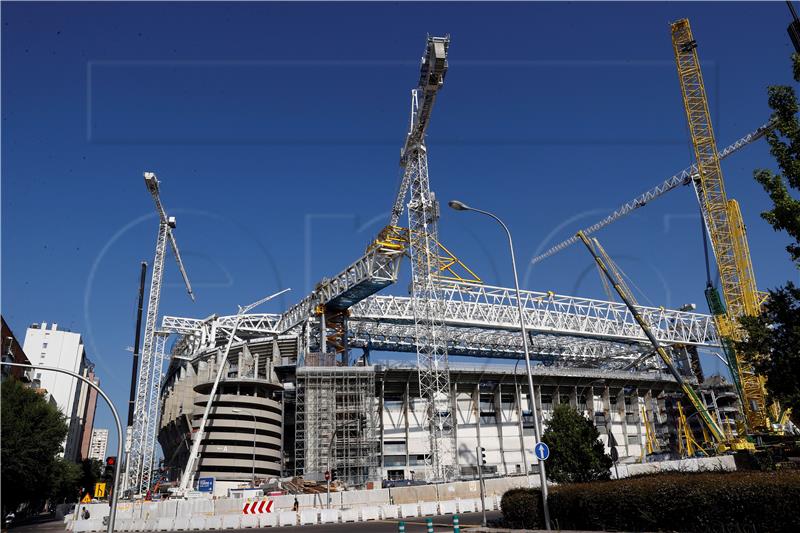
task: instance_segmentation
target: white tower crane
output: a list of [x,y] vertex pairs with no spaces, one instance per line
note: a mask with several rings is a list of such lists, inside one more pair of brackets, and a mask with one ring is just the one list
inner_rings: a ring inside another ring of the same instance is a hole
[[144,177],[147,187],[153,198],[159,218],[159,229],[153,266],[146,317],[142,355],[139,367],[134,412],[134,424],[132,428],[131,444],[127,459],[125,490],[135,494],[143,494],[148,490],[151,482],[155,447],[159,405],[158,392],[163,371],[164,351],[163,339],[159,342],[156,330],[167,240],[169,242],[190,297],[194,301],[194,295],[172,231],[176,227],[175,217],[168,217],[161,202],[159,192],[159,181],[153,172],[145,172]]
[[427,420],[430,432],[430,448],[425,460],[429,478],[440,480],[454,479],[456,466],[456,445],[453,424],[451,389],[445,331],[442,323],[443,303],[439,282],[440,272],[438,231],[439,205],[430,189],[425,135],[436,94],[442,86],[447,69],[447,56],[450,40],[449,35],[444,37],[428,37],[425,55],[422,59],[418,87],[412,91],[410,127],[402,150],[400,163],[404,170],[403,178],[392,210],[390,226],[397,225],[407,190],[411,191],[408,205],[409,227],[409,246],[412,270],[412,296],[419,375],[420,396],[427,400]]

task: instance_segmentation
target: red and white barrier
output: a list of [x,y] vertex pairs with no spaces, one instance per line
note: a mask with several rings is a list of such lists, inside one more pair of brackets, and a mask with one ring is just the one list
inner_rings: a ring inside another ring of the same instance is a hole
[[256,514],[271,513],[272,509],[273,501],[266,499],[264,500],[249,502],[244,504],[242,512],[246,515],[251,514]]

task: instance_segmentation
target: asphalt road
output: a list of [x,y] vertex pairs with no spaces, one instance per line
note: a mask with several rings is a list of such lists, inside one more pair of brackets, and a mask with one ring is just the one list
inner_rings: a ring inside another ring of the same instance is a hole
[[[307,531],[315,533],[341,533],[349,531],[365,531],[382,533],[397,532],[399,520],[390,520],[337,524],[325,524],[310,526],[264,528],[258,531],[271,532]],[[12,527],[10,531],[14,533],[60,533],[64,531],[63,521],[51,521],[33,524],[29,524]],[[405,531],[409,533],[422,533],[427,531],[425,518],[410,518],[402,520],[405,524]],[[432,517],[435,531],[440,533],[452,530],[452,515]],[[463,530],[470,528],[464,526],[480,526],[482,517],[481,513],[467,513],[458,517]],[[500,511],[487,511],[487,517],[490,522],[500,517]],[[221,530],[235,533],[253,533],[256,529],[241,529],[239,530]],[[219,530],[213,533],[221,533]]]

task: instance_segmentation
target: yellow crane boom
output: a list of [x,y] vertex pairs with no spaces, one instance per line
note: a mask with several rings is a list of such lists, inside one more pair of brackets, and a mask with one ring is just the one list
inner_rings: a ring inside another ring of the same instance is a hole
[[[722,430],[708,411],[696,392],[684,379],[677,370],[671,358],[655,337],[651,327],[637,309],[635,304],[630,297],[631,292],[622,278],[618,275],[613,274],[611,269],[598,250],[602,249],[596,238],[592,241],[580,230],[576,235],[585,245],[601,271],[626,305],[631,313],[634,319],[642,329],[648,339],[697,412],[703,422],[708,428],[719,451],[725,451],[731,448]],[[602,254],[607,257],[603,250]]]
[[724,301],[720,299],[713,287],[707,288],[706,295],[723,342],[732,376],[739,392],[746,421],[751,430],[763,430],[769,427],[764,379],[756,374],[751,363],[734,350],[733,342],[743,339],[743,333],[738,323],[739,317],[758,315],[760,308],[760,298],[755,282],[745,230],[738,204],[727,198],[709,111],[707,97],[697,52],[697,44],[693,36],[688,19],[681,19],[671,25],[672,41],[683,100],[697,164],[698,176],[694,183],[704,220],[716,259]]

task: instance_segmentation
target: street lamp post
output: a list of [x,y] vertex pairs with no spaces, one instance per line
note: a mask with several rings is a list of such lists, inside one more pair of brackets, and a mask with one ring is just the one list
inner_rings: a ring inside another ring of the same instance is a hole
[[[122,428],[119,416],[114,405],[106,394],[100,387],[90,380],[79,374],[60,368],[2,361],[3,365],[57,372],[69,375],[85,383],[97,391],[105,400],[108,404],[110,408],[116,424],[118,437],[117,446],[117,458],[122,457],[123,449],[123,437]],[[119,468],[117,464],[114,471],[112,499],[111,503],[107,528],[107,533],[113,533],[115,525],[116,514],[118,499],[119,475]]]
[[255,474],[256,452],[256,433],[257,435],[256,426],[256,416],[250,411],[246,409],[232,409],[232,412],[237,413],[245,413],[253,417],[253,442],[252,463],[251,486],[255,489]]
[[[504,222],[493,213],[468,206],[457,200],[451,200],[448,205],[456,211],[474,211],[490,217],[500,224],[507,235],[511,258],[520,324],[529,390],[529,402],[534,422],[535,437],[537,442],[541,442],[542,431],[538,414],[535,407],[534,396],[534,388],[527,333],[525,329],[525,324],[520,292],[512,237],[510,231]],[[544,460],[538,460],[545,528],[551,530],[548,503],[548,492],[547,488],[545,464]]]

